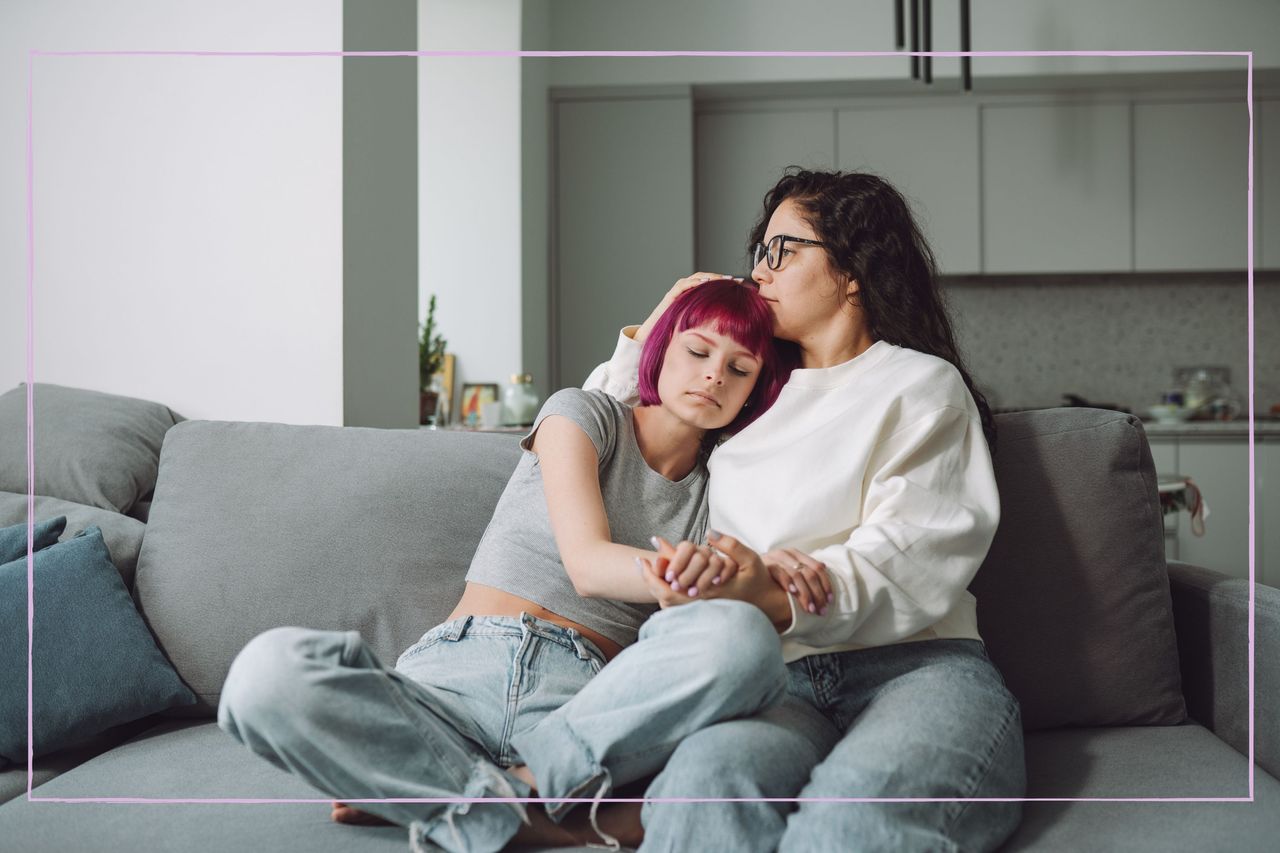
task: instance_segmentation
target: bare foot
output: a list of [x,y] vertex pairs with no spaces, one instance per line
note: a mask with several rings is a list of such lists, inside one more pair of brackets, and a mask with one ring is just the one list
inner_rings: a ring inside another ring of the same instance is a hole
[[353,825],[394,825],[392,822],[373,814],[362,811],[338,801],[333,801],[332,806],[331,819],[335,822]]

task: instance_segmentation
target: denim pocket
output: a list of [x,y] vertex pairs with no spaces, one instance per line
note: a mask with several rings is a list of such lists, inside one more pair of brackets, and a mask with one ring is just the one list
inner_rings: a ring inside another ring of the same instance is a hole
[[466,616],[442,623],[428,630],[415,644],[404,651],[399,657],[396,664],[396,669],[403,662],[423,652],[441,642],[456,642],[464,636],[473,616]]

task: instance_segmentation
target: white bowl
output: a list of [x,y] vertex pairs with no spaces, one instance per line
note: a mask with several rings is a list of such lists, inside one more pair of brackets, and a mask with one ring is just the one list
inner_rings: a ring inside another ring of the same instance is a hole
[[1150,416],[1158,423],[1172,424],[1185,422],[1191,415],[1190,409],[1168,404],[1162,404],[1150,407],[1149,412]]

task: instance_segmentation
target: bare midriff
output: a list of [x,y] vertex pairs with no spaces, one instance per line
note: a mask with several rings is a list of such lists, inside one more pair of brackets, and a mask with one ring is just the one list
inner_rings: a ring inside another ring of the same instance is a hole
[[529,600],[495,588],[475,583],[467,583],[462,597],[446,621],[450,621],[468,616],[494,616],[517,617],[522,613],[574,630],[597,646],[608,661],[613,658],[623,649],[620,645],[595,631],[551,611]]

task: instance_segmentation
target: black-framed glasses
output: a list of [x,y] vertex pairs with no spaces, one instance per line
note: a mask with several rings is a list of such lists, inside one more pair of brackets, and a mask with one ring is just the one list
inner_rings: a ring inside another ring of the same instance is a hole
[[758,265],[762,259],[767,259],[769,270],[778,270],[781,265],[785,247],[788,242],[821,247],[826,247],[824,243],[818,241],[787,235],[776,235],[767,243],[756,243],[753,249],[753,267]]

